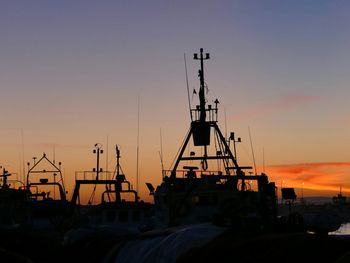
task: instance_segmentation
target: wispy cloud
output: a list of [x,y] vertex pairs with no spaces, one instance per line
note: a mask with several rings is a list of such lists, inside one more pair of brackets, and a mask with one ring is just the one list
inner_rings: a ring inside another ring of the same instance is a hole
[[277,112],[286,111],[305,105],[309,103],[320,99],[320,96],[302,95],[291,95],[280,98],[279,100],[271,101],[272,102],[256,105],[248,110],[237,115],[237,119],[241,120],[255,118],[261,116],[273,114]]
[[281,184],[282,182],[286,185],[293,187],[300,188],[302,183],[305,189],[339,191],[340,185],[344,191],[350,193],[350,162],[324,162],[322,163],[305,163],[282,165],[273,165],[266,168],[267,173],[275,180],[277,184]]

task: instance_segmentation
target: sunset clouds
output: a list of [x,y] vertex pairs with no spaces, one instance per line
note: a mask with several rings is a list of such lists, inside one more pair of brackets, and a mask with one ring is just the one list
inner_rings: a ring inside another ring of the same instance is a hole
[[266,169],[272,180],[274,180],[279,187],[282,183],[284,187],[290,187],[301,188],[303,184],[304,189],[327,191],[333,192],[338,191],[342,186],[342,191],[350,193],[350,162],[322,162],[318,163],[302,163],[298,164],[276,165],[268,166]]

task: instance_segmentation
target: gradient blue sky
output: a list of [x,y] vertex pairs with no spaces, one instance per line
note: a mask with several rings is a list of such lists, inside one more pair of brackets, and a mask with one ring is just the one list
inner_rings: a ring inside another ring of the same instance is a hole
[[[197,72],[199,63],[192,61],[192,54],[202,47],[213,57],[206,65],[206,81],[209,86],[209,101],[219,98],[222,124],[225,110],[228,130],[234,130],[243,140],[237,151],[244,164],[251,164],[248,131],[250,126],[258,165],[262,165],[261,153],[264,148],[266,166],[291,165],[297,166],[302,163],[330,163],[328,183],[323,180],[320,187],[331,183],[335,162],[340,164],[349,162],[350,142],[350,93],[349,88],[350,56],[348,50],[350,46],[350,3],[346,1],[133,1],[38,1],[13,0],[0,2],[0,89],[1,93],[0,116],[0,164],[20,174],[22,161],[22,138],[25,162],[45,152],[52,156],[55,144],[56,159],[62,160],[67,182],[73,185],[74,171],[91,169],[95,163],[91,151],[96,141],[106,145],[107,137],[109,144],[108,158],[110,166],[114,165],[114,145],[119,143],[123,156],[122,162],[128,178],[133,181],[136,173],[137,121],[138,98],[140,98],[140,155],[141,183],[148,180],[158,185],[161,177],[159,156],[161,128],[163,137],[164,165],[169,166],[189,126],[189,120],[183,54],[187,54],[190,89],[198,87]],[[342,171],[336,180],[350,186],[350,168]],[[270,173],[271,179],[282,180],[272,167]],[[294,173],[285,176],[293,179]]]

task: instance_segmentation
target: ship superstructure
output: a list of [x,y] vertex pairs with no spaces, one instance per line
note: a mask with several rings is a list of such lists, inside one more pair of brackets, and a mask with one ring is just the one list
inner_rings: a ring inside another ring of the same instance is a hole
[[198,74],[200,85],[198,95],[200,104],[190,109],[191,115],[191,122],[190,127],[171,170],[163,172],[162,184],[150,193],[154,194],[156,217],[159,223],[165,226],[171,226],[212,221],[232,223],[248,219],[263,221],[276,216],[276,201],[275,184],[268,181],[268,175],[248,173],[245,171],[253,167],[238,165],[235,143],[240,141],[240,137],[236,140],[234,132],[226,139],[218,126],[218,108],[219,100],[215,100],[213,105],[207,103],[206,94],[207,88],[204,76],[204,61],[210,59],[209,53],[204,53],[200,48],[200,54],[194,54],[194,59],[200,61],[200,67]]

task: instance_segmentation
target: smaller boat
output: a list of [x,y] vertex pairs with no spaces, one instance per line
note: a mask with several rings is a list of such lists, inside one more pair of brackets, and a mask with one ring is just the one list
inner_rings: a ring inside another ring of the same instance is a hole
[[[104,233],[116,235],[120,236],[137,234],[151,228],[151,224],[148,220],[152,212],[152,204],[141,201],[136,191],[132,189],[131,183],[127,180],[121,168],[120,161],[121,156],[118,146],[116,146],[116,152],[117,164],[114,172],[103,172],[99,165],[99,156],[103,152],[101,144],[95,144],[95,148],[93,152],[97,154],[97,167],[91,172],[78,172],[76,176],[75,186],[70,205],[70,211],[73,227],[65,237],[66,243],[70,243],[86,235],[90,236],[100,235]],[[82,191],[82,186],[93,190],[86,204],[81,203],[84,194],[86,195],[88,191]],[[99,194],[98,198],[95,197]]]
[[342,193],[342,187],[340,187],[340,190],[338,194],[336,195],[338,196],[333,196],[332,198],[333,204],[338,205],[340,206],[345,205],[347,204],[347,200],[346,195],[345,197]]
[[26,187],[28,193],[30,213],[31,213],[31,226],[35,229],[55,229],[62,226],[68,208],[68,204],[61,168],[61,161],[56,166],[55,161],[51,161],[45,154],[36,162],[34,157],[34,163],[32,167],[28,161],[28,169]]

